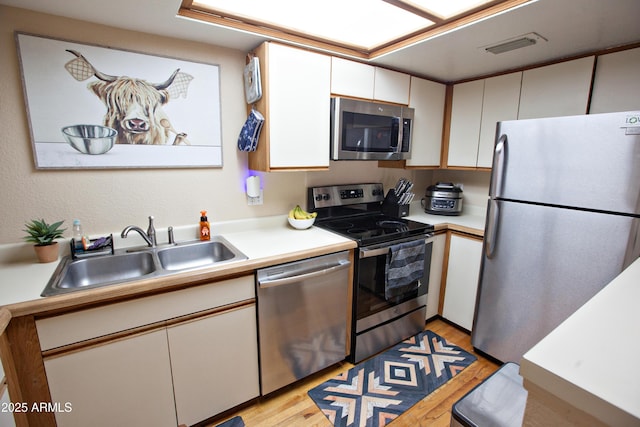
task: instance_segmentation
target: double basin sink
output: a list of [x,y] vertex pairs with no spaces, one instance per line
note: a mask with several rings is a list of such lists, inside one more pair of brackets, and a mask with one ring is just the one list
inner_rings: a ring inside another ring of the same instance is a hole
[[221,236],[212,236],[211,240],[187,242],[154,248],[118,250],[112,255],[102,255],[94,257],[74,260],[69,256],[64,257],[40,296],[51,296],[86,289],[118,284],[140,279],[162,277],[179,272],[215,266],[225,263],[247,259],[246,256]]

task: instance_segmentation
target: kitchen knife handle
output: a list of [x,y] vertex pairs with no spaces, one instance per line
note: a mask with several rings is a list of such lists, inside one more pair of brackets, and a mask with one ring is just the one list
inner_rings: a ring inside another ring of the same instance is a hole
[[490,200],[489,205],[487,221],[487,226],[485,232],[485,240],[484,244],[485,254],[486,258],[491,259],[493,256],[495,249],[497,234],[498,230],[499,208],[499,202],[495,200]]
[[507,157],[507,152],[508,140],[506,134],[502,134],[496,143],[494,151],[492,172],[492,176],[490,192],[491,197],[499,197],[502,195],[504,184],[504,176]]

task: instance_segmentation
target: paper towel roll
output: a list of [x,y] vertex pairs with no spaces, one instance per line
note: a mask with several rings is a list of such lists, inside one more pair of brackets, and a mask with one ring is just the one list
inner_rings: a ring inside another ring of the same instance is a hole
[[249,176],[246,180],[246,191],[248,196],[251,197],[259,197],[260,195],[260,177],[258,176]]

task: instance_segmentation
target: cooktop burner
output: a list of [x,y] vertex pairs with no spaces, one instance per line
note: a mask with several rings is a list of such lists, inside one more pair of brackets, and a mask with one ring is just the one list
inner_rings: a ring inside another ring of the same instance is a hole
[[433,231],[432,225],[417,222],[401,218],[396,218],[377,213],[370,213],[346,219],[342,218],[334,219],[325,219],[316,223],[317,226],[353,239],[357,241],[362,245],[369,244],[380,243]]
[[435,229],[432,225],[386,215],[382,213],[382,204],[385,198],[382,183],[369,183],[367,184],[352,184],[309,188],[307,201],[308,209],[318,213],[315,225],[349,238],[356,240],[360,246],[389,242],[411,236],[429,233]]

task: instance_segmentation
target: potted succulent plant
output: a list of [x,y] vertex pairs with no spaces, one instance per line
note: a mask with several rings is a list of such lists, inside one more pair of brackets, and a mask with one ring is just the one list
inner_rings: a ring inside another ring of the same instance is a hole
[[47,224],[43,219],[38,220],[33,220],[25,225],[26,229],[24,231],[28,234],[23,238],[28,242],[34,243],[34,249],[38,258],[41,263],[51,262],[57,260],[59,252],[59,248],[58,244],[55,240],[62,237],[65,230],[60,228],[64,221],[56,222],[52,224]]

